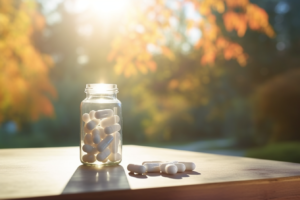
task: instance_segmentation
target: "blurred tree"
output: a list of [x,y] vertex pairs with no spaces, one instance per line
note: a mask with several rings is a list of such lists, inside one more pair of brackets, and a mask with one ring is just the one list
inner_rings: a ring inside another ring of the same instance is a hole
[[0,68],[1,71],[0,76],[0,122],[7,120],[12,120],[20,124],[24,122],[37,120],[42,115],[51,117],[54,113],[52,104],[49,98],[56,96],[56,92],[48,77],[48,72],[49,68],[52,64],[50,57],[39,53],[32,43],[31,37],[34,31],[41,31],[44,26],[44,19],[40,14],[36,12],[36,5],[34,1],[14,1],[0,0],[0,53],[1,51]]

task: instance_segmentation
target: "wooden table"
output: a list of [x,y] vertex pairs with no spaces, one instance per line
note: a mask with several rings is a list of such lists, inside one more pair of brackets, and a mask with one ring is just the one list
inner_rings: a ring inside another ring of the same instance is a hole
[[[125,145],[123,149],[123,161],[120,166],[108,167],[90,167],[81,165],[79,158],[79,147],[51,148],[5,149],[0,150],[0,199],[27,198],[56,199],[140,199],[189,199],[231,199],[300,199],[300,164],[218,155],[139,146]],[[168,175],[156,173],[151,173],[144,175],[130,175],[126,168],[128,163],[141,163],[146,160],[169,160],[192,161],[198,165],[194,171],[172,175]]]

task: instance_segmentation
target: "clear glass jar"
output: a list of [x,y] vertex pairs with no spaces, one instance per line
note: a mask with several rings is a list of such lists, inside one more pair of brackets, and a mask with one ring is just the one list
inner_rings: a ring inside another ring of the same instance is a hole
[[122,159],[122,116],[121,103],[117,98],[118,89],[116,84],[87,84],[85,89],[86,97],[81,103],[80,109],[81,113],[80,144],[80,159],[83,164],[90,165],[97,165],[102,164],[106,165],[119,164]]

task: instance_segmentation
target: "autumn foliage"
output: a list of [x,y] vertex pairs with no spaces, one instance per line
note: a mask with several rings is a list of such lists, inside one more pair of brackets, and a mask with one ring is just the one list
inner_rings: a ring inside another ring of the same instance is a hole
[[268,21],[268,15],[264,10],[256,5],[251,3],[247,0],[188,0],[179,2],[179,7],[175,10],[166,6],[164,1],[157,0],[155,3],[150,5],[145,8],[135,7],[130,10],[119,35],[113,42],[109,60],[115,61],[115,71],[119,74],[123,74],[127,77],[140,73],[145,73],[155,70],[157,66],[153,59],[153,55],[147,50],[150,44],[156,49],[156,53],[160,53],[170,59],[174,59],[174,49],[168,48],[170,38],[176,38],[173,40],[183,40],[185,32],[180,32],[178,27],[176,28],[171,24],[170,19],[174,19],[180,23],[180,10],[182,10],[184,5],[188,3],[193,5],[195,9],[201,16],[200,20],[187,19],[183,28],[187,31],[191,28],[198,28],[203,34],[193,48],[200,50],[199,59],[201,65],[209,65],[213,64],[217,58],[222,57],[226,60],[235,59],[242,66],[246,65],[248,56],[243,50],[242,46],[225,37],[222,33],[216,21],[216,14],[222,15],[223,22],[227,31],[235,31],[239,37],[243,37],[248,28],[255,31],[260,31],[270,37],[274,37],[274,32]]
[[1,0],[0,3],[0,64],[0,122],[7,120],[13,120],[18,123],[29,121],[36,120],[42,115],[51,117],[54,113],[52,104],[49,98],[56,96],[56,91],[49,81],[48,72],[51,61],[50,57],[39,53],[32,43],[31,36],[34,31],[40,31],[44,25],[44,18],[36,12],[36,4],[31,1],[13,1]]

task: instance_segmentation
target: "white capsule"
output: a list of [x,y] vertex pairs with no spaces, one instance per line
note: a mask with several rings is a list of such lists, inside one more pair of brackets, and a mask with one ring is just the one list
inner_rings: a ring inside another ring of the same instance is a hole
[[82,160],[85,162],[92,163],[96,161],[95,155],[93,154],[85,154],[84,156],[83,154]]
[[109,149],[105,149],[104,151],[99,153],[97,156],[97,160],[100,161],[104,161],[110,154],[111,153]]
[[87,124],[85,124],[84,127],[84,133],[88,134],[91,133],[91,129],[90,131],[87,127]]
[[110,145],[109,146],[110,149],[113,153],[117,153],[118,152],[120,137],[120,133],[118,132],[114,132],[116,133],[111,134],[114,138]]
[[84,143],[86,144],[90,144],[90,146],[93,142],[93,138],[92,135],[88,133],[89,134],[85,134],[84,139]]
[[120,119],[118,115],[113,115],[113,116],[106,118],[102,119],[101,124],[100,122],[101,127],[102,127],[104,128],[112,125],[119,122]]
[[95,112],[95,118],[99,119],[106,118],[113,116],[113,111],[110,109],[105,109],[103,110],[99,110]]
[[110,135],[109,135],[103,139],[97,146],[98,151],[103,152],[109,145],[112,141],[114,137]]
[[89,114],[88,113],[84,113],[82,116],[82,120],[86,123],[90,120]]
[[120,161],[121,159],[121,154],[117,153],[111,153],[108,157],[108,159],[112,162]]
[[186,166],[184,164],[180,163],[175,163],[174,165],[177,167],[178,171],[178,173],[181,173],[185,171],[186,170]]
[[94,128],[96,129],[93,129],[92,133],[93,137],[93,141],[96,145],[97,144],[101,141],[100,135],[100,132],[98,128]]
[[108,127],[105,127],[104,129],[104,133],[107,134],[111,134],[120,130],[121,128],[122,127],[118,124],[115,124]]
[[159,163],[144,163],[143,166],[145,166],[147,174],[148,173],[159,173],[160,171]]
[[82,146],[82,150],[85,152],[89,153],[93,153],[92,152],[94,148],[93,146],[86,144]]
[[95,113],[96,111],[95,110],[91,110],[89,113],[89,116],[91,120],[95,118]]
[[108,135],[104,133],[104,129],[102,127],[98,127],[98,129],[100,133],[100,137],[102,140]]
[[165,170],[167,165],[170,164],[175,164],[172,162],[167,162],[165,163],[161,163],[159,164],[160,168],[160,170],[162,173],[166,173],[166,171]]
[[196,165],[192,162],[178,162],[184,164],[186,168],[186,171],[191,171],[195,169],[196,167]]
[[160,164],[161,163],[166,163],[162,161],[145,161],[141,164],[143,165],[147,163],[156,163]]
[[86,125],[86,127],[88,130],[92,130],[99,124],[98,120],[92,119],[94,120],[89,121]]
[[99,152],[97,148],[97,144],[96,146],[95,144],[91,146],[93,146],[93,150],[89,153],[92,154],[98,154]]
[[166,173],[171,175],[176,174],[178,170],[176,166],[177,165],[172,164],[168,164],[167,166],[166,164],[165,171]]
[[146,172],[146,170],[145,166],[142,165],[130,164],[127,166],[128,171],[140,174],[142,174]]

